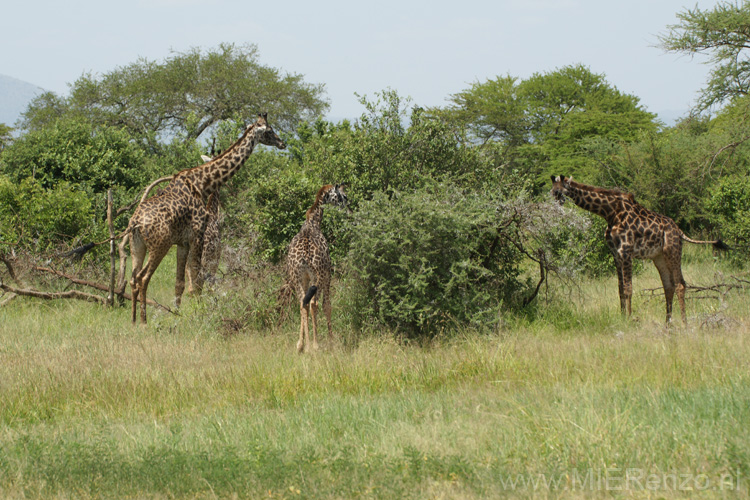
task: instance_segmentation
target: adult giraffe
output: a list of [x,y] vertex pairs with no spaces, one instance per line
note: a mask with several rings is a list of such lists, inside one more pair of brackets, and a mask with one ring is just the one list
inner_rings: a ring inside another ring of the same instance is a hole
[[685,235],[671,218],[649,210],[637,203],[631,193],[580,184],[565,176],[552,176],[552,194],[561,205],[567,197],[580,207],[604,218],[607,223],[605,239],[609,248],[613,255],[617,272],[621,310],[623,315],[631,316],[632,280],[632,258],[648,259],[653,261],[660,275],[666,299],[666,323],[671,322],[673,299],[676,290],[683,321],[687,325],[684,297],[686,286],[681,269],[682,241],[698,244],[712,244],[715,248],[723,250],[729,248],[720,240],[703,241],[691,239]]
[[[170,183],[161,193],[142,202],[131,217],[127,231],[131,237],[130,242],[133,272],[131,281],[132,295],[132,322],[136,322],[137,301],[141,301],[141,322],[146,324],[146,295],[150,279],[164,257],[173,245],[178,245],[175,293],[175,304],[179,307],[185,286],[185,272],[189,255],[190,276],[196,278],[190,281],[189,293],[201,293],[203,275],[200,271],[204,237],[208,216],[206,205],[209,198],[239,170],[258,143],[285,149],[285,145],[267,122],[267,116],[264,112],[254,123],[248,126],[242,136],[223,153],[205,164],[176,173]],[[143,261],[147,252],[149,256],[145,266]]]

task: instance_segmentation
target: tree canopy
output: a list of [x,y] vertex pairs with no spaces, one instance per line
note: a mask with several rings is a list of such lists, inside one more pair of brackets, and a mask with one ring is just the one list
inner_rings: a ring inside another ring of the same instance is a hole
[[300,120],[311,120],[329,108],[324,96],[324,85],[306,83],[302,75],[283,72],[259,63],[257,47],[253,45],[236,46],[232,44],[222,44],[218,48],[205,51],[195,48],[183,53],[176,52],[162,62],[143,59],[100,76],[85,74],[72,84],[69,98],[64,98],[47,93],[35,99],[24,115],[23,126],[30,130],[42,128],[58,118],[71,115],[85,118],[95,124],[125,128],[132,135],[153,144],[162,136],[179,136],[186,142],[193,141],[222,120],[254,117],[259,111],[267,111],[273,118],[277,130],[292,130]]
[[637,97],[623,93],[608,83],[603,75],[594,73],[582,64],[566,67],[547,73],[537,73],[525,81],[508,76],[475,83],[468,89],[451,96],[451,105],[437,113],[451,121],[467,128],[474,139],[482,144],[493,143],[501,148],[501,161],[507,164],[515,164],[524,171],[533,173],[540,183],[547,181],[549,172],[563,171],[570,175],[584,171],[590,160],[587,155],[588,141],[595,140],[614,142],[635,140],[641,131],[656,129],[655,115],[642,108]]
[[705,110],[714,105],[721,104],[738,97],[747,95],[750,91],[750,60],[747,55],[750,48],[750,2],[720,2],[712,10],[702,10],[697,7],[685,10],[677,14],[679,23],[668,27],[668,31],[660,37],[661,45],[665,50],[689,55],[704,54],[709,56],[709,62],[714,65],[707,86],[702,90],[698,104],[699,110]]

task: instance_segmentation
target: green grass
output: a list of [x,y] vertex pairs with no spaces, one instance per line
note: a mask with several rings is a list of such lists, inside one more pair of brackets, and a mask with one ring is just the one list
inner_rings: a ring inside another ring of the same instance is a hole
[[[221,333],[221,318],[230,303],[258,300],[253,289],[186,300],[181,317],[149,311],[149,327],[131,327],[129,308],[110,310],[86,303],[17,299],[0,309],[0,498],[392,498],[593,497],[747,497],[750,486],[750,347],[747,291],[734,290],[721,300],[688,300],[689,327],[663,328],[663,300],[636,295],[633,322],[619,317],[616,279],[581,283],[579,289],[552,289],[535,318],[507,317],[496,333],[460,332],[422,346],[398,341],[390,334],[356,334],[334,307],[335,327],[346,340],[304,357],[295,353],[297,327],[292,319],[277,330],[245,329],[230,337]],[[721,265],[695,257],[686,260],[685,275],[690,283],[715,283]],[[164,303],[171,301],[171,261],[156,279],[152,297]],[[650,266],[635,279],[635,291],[659,285]]]

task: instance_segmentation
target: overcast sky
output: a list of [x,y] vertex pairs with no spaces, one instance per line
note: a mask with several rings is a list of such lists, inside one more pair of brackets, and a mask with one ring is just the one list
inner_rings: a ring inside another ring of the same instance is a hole
[[508,0],[415,1],[297,0],[133,0],[129,2],[109,2],[101,0],[39,0],[7,2],[2,7],[0,72],[67,96],[69,85],[85,72],[104,73],[142,58],[161,61],[173,51],[184,51],[192,47],[211,48],[223,42],[258,45],[261,64],[304,75],[306,82],[325,84],[330,105],[330,119],[357,118],[363,110],[354,94],[369,95],[389,87],[421,106],[445,106],[447,97],[477,82],[508,74],[522,78],[581,62],[621,91],[639,97],[646,108],[665,117],[686,113],[706,79],[709,68],[702,57],[691,58],[662,52],[656,37],[677,21],[676,14],[686,8],[711,9],[717,1],[671,0]]

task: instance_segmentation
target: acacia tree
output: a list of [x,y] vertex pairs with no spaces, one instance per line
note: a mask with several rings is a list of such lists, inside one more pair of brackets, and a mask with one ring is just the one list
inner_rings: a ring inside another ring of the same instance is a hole
[[677,14],[680,23],[668,27],[668,31],[660,37],[661,47],[668,51],[690,55],[704,54],[709,56],[709,62],[714,64],[707,86],[701,92],[698,105],[700,111],[750,93],[750,59],[747,54],[750,49],[750,2],[720,2],[711,10],[702,10],[697,7],[685,10]]
[[256,45],[221,44],[218,48],[204,51],[196,47],[186,52],[176,52],[160,63],[143,59],[100,76],[85,73],[71,87],[70,96],[65,98],[44,94],[34,100],[24,115],[23,126],[30,130],[42,128],[62,116],[71,115],[88,120],[97,125],[124,127],[132,135],[154,146],[162,136],[178,137],[186,143],[194,141],[214,125],[223,120],[253,117],[260,111],[266,111],[273,117],[274,127],[279,130],[291,130],[299,121],[312,118],[324,112],[329,107],[324,97],[324,85],[306,83],[302,75],[288,73],[260,64]]
[[581,174],[596,166],[588,156],[588,143],[593,140],[615,143],[634,141],[642,130],[656,130],[655,116],[642,108],[637,97],[623,93],[608,83],[603,75],[594,73],[584,65],[573,65],[544,74],[538,73],[523,81],[509,76],[474,84],[471,88],[451,96],[452,105],[436,112],[441,116],[466,128],[480,143],[497,145],[501,151],[502,162],[515,170],[535,176],[539,184],[546,184],[551,173]]

